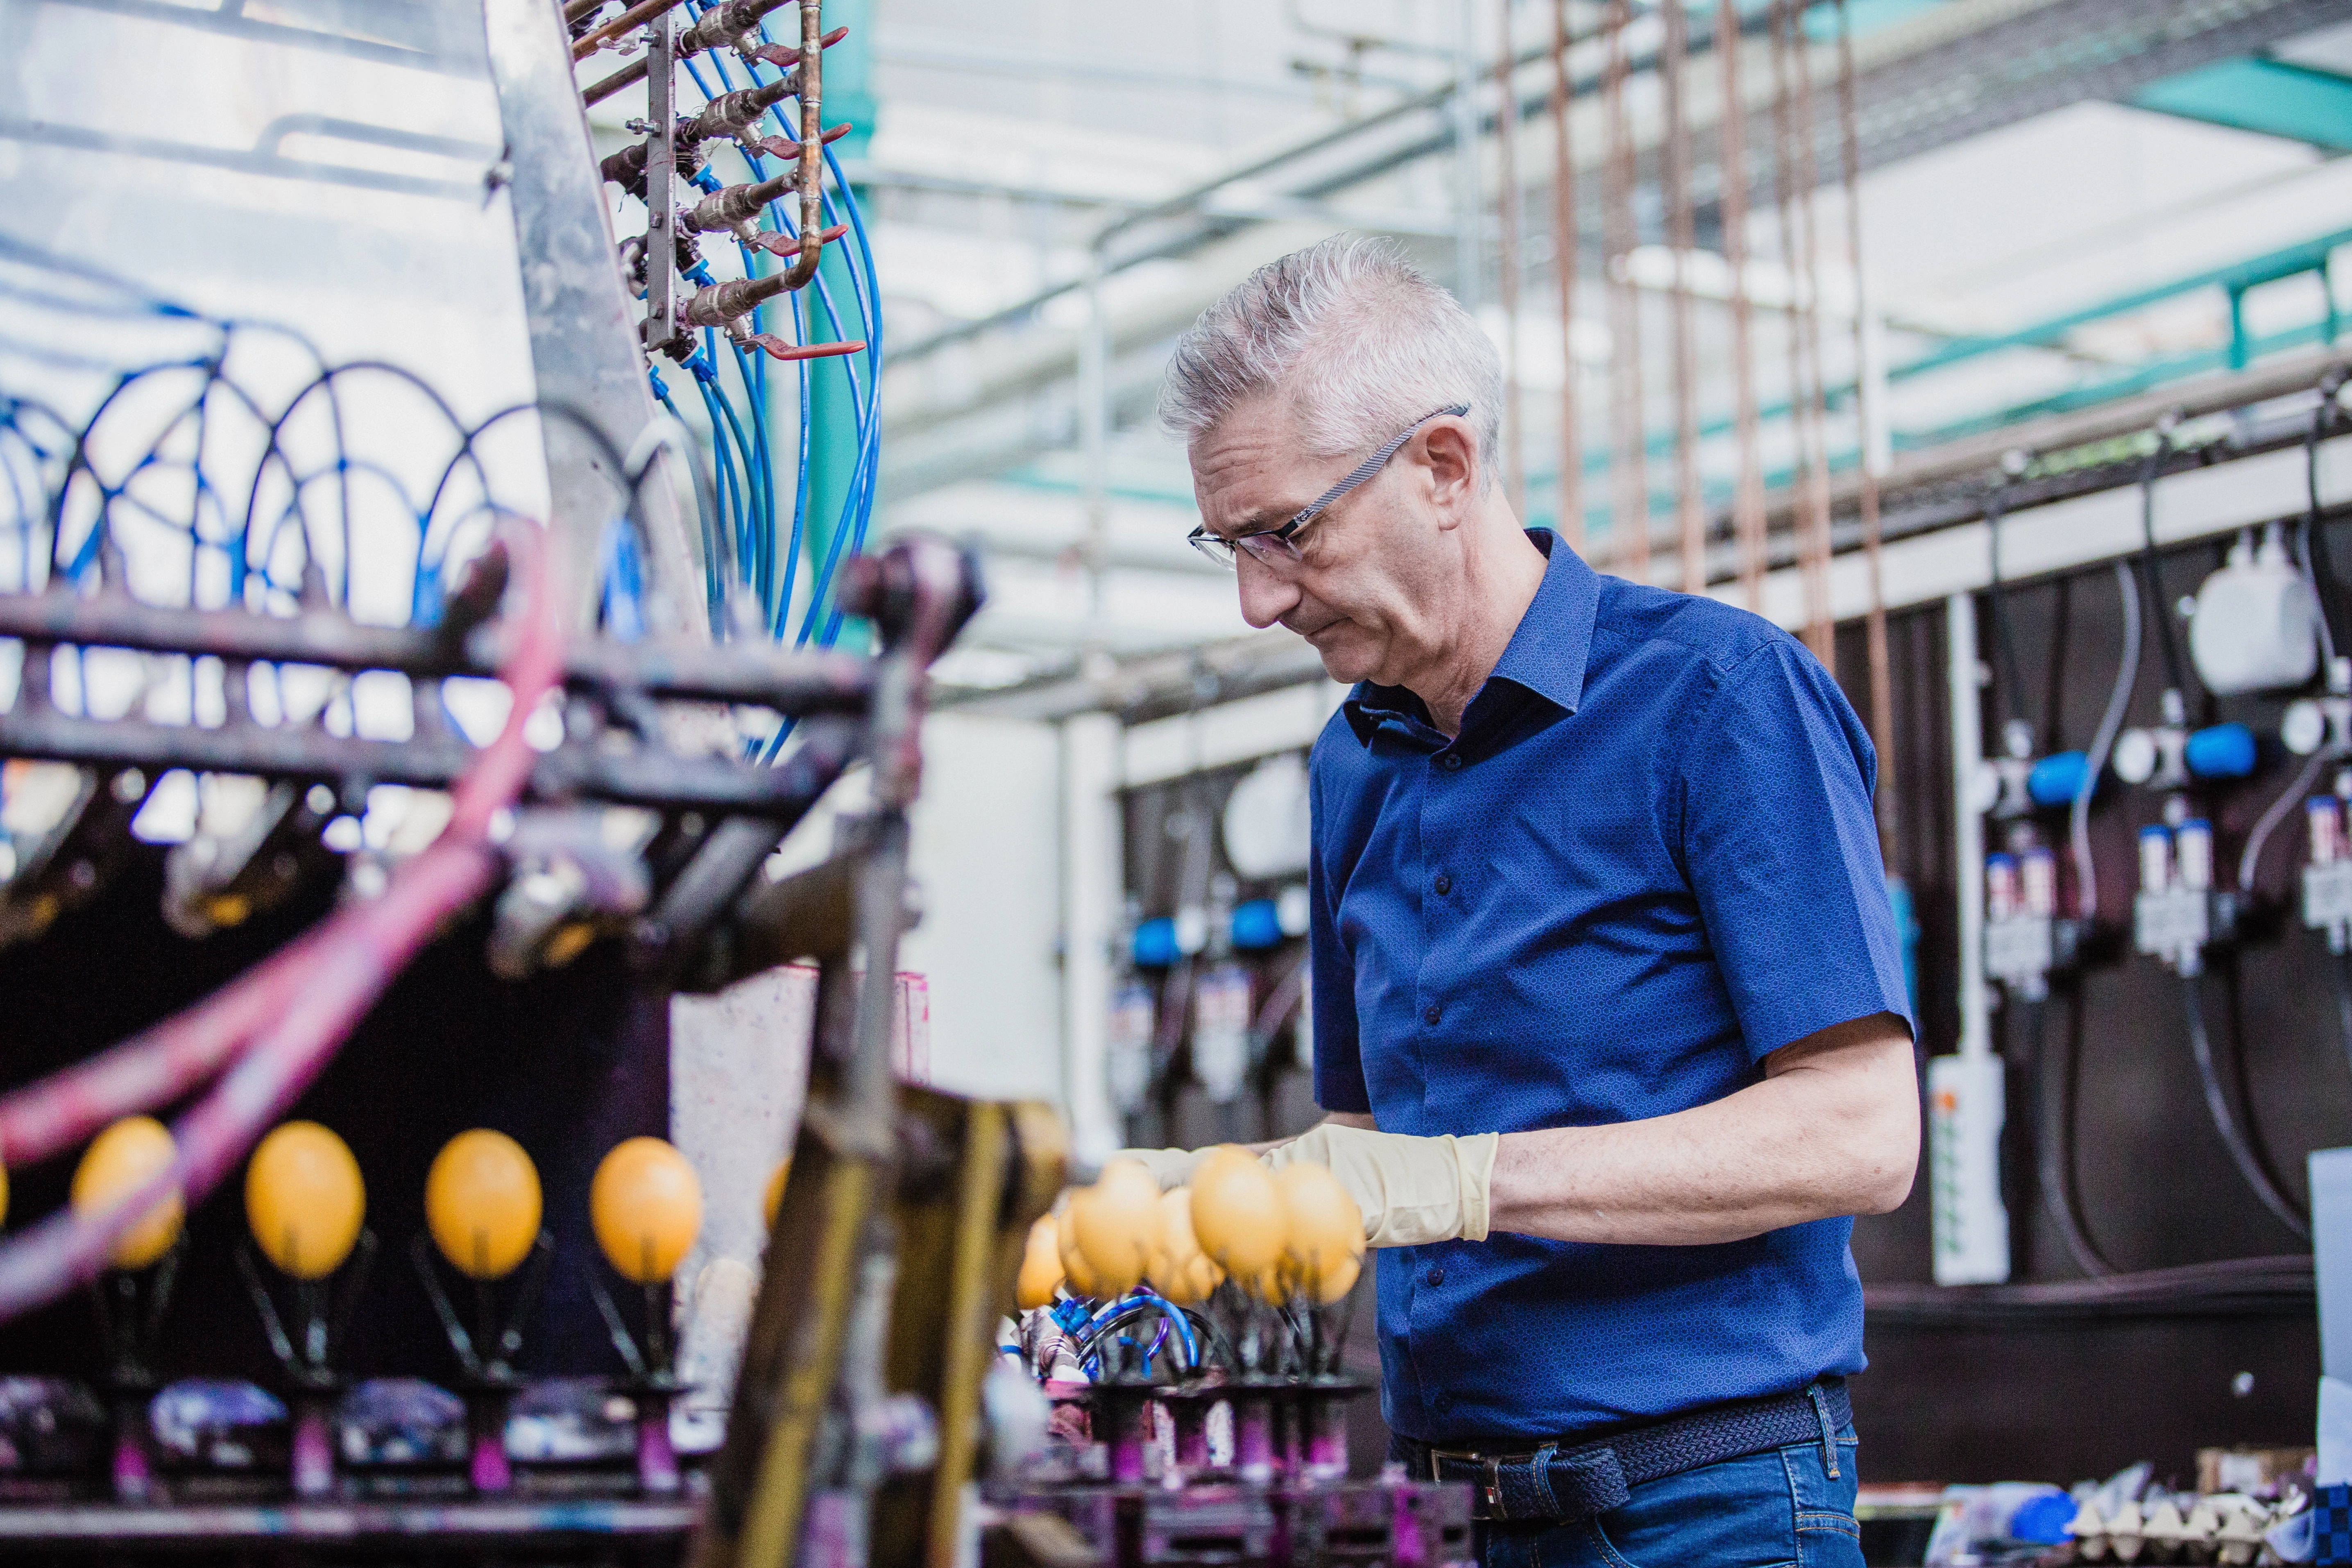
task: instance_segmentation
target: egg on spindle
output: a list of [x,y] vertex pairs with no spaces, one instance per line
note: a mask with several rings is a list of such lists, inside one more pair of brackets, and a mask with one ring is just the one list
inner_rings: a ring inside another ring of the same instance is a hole
[[1105,1294],[1087,1260],[1076,1243],[1070,1209],[1066,1205],[1053,1218],[1055,1228],[1056,1249],[1065,1276],[1065,1284],[1072,1295],[1085,1300],[1098,1300]]
[[257,1146],[247,1166],[244,1194],[248,1226],[258,1247],[275,1267],[294,1279],[317,1280],[334,1273],[349,1257],[360,1235],[365,1214],[365,1185],[352,1152],[339,1135],[315,1121],[293,1121],[276,1127]]
[[762,1201],[763,1223],[772,1233],[789,1178],[793,1160],[789,1154],[775,1166],[767,1181]]
[[1338,1178],[1325,1165],[1300,1160],[1284,1166],[1274,1177],[1287,1218],[1284,1270],[1288,1280],[1320,1302],[1330,1303],[1344,1295],[1360,1271],[1360,1259],[1365,1247],[1360,1209]]
[[[124,1117],[109,1125],[88,1145],[69,1183],[68,1204],[75,1214],[89,1219],[110,1212],[169,1167],[177,1153],[172,1133],[152,1116]],[[109,1259],[113,1268],[128,1270],[145,1268],[159,1260],[179,1237],[185,1215],[183,1195],[175,1190],[156,1202],[118,1239]]]
[[627,1139],[607,1153],[592,1180],[589,1200],[592,1226],[601,1250],[618,1274],[640,1286],[669,1280],[698,1237],[703,1212],[702,1185],[689,1161],[672,1145],[660,1138],[643,1136]]
[[1223,1272],[1200,1247],[1192,1228],[1190,1188],[1177,1188],[1161,1194],[1159,1205],[1159,1232],[1149,1277],[1160,1294],[1178,1305],[1193,1306],[1201,1304],[1224,1278]]
[[1016,1305],[1024,1311],[1051,1305],[1065,1279],[1055,1223],[1052,1216],[1041,1216],[1030,1228],[1016,1280]]
[[541,1184],[531,1158],[512,1138],[489,1129],[473,1129],[453,1138],[439,1151],[427,1172],[425,1202],[428,1228],[437,1247],[454,1268],[475,1279],[494,1280],[511,1273],[529,1255],[540,1233],[542,1200]]
[[1145,1167],[1133,1161],[1109,1161],[1094,1185],[1073,1192],[1069,1206],[1074,1237],[1102,1294],[1115,1296],[1134,1289],[1145,1276],[1158,1231],[1159,1184]]
[[1202,1251],[1230,1274],[1247,1283],[1282,1260],[1286,1240],[1286,1215],[1273,1176],[1257,1158],[1238,1147],[1228,1145],[1211,1151],[1194,1170],[1192,1180],[1191,1218]]

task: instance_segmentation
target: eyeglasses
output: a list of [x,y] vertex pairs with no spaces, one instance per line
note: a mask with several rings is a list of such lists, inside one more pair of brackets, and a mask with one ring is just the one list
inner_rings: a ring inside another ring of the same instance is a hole
[[1457,404],[1426,414],[1372,453],[1368,458],[1313,501],[1276,527],[1230,538],[1217,534],[1202,524],[1188,534],[1187,542],[1210,559],[1230,570],[1237,568],[1237,552],[1244,550],[1264,563],[1277,565],[1296,563],[1302,558],[1294,542],[1297,535],[1337,501],[1374,477],[1423,425],[1438,416],[1466,416],[1470,405]]

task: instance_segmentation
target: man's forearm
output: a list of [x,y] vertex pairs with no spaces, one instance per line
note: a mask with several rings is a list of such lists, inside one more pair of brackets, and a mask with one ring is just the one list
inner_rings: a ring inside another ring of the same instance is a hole
[[1902,1026],[1868,1020],[1831,1031],[1763,1081],[1717,1101],[1664,1117],[1598,1127],[1553,1129],[1505,1134],[1496,1156],[1491,1195],[1491,1228],[1555,1239],[1635,1245],[1692,1245],[1727,1242],[1822,1217],[1890,1210],[1907,1194],[1917,1155],[1917,1114],[1910,1042]]

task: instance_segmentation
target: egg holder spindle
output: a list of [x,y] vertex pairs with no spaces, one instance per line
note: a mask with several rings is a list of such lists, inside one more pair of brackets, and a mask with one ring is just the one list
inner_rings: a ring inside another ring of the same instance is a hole
[[90,1284],[90,1300],[108,1363],[102,1386],[112,1422],[111,1488],[116,1500],[127,1502],[149,1500],[155,1492],[150,1436],[149,1404],[162,1382],[154,1369],[163,1323],[187,1241],[183,1230],[152,1262],[136,1268],[109,1267]]
[[[335,1405],[350,1381],[332,1365],[332,1353],[345,1343],[352,1315],[372,1271],[378,1246],[373,1232],[362,1227],[344,1262],[320,1279],[293,1277],[293,1312],[281,1316],[250,1239],[239,1243],[235,1259],[272,1352],[280,1364],[293,1420],[290,1447],[290,1481],[296,1498],[323,1498],[335,1489],[335,1453],[332,1435]],[[289,1319],[299,1328],[299,1339],[287,1329]]]
[[[1145,1410],[1168,1397],[1169,1389],[1150,1373],[1164,1346],[1180,1382],[1199,1372],[1198,1356],[1184,1353],[1194,1342],[1180,1309],[1153,1293],[1140,1291],[1104,1311],[1076,1343],[1082,1362],[1093,1361],[1098,1369],[1086,1396],[1091,1436],[1107,1449],[1108,1479],[1116,1484],[1140,1484],[1146,1477]],[[1160,1331],[1149,1344],[1139,1344],[1122,1331],[1152,1316],[1161,1320]]]
[[589,1291],[627,1371],[627,1380],[614,1384],[615,1391],[628,1395],[635,1407],[635,1461],[639,1489],[650,1494],[672,1494],[681,1488],[680,1470],[668,1427],[672,1405],[684,1387],[675,1371],[676,1346],[669,1331],[673,1310],[673,1283],[667,1277],[642,1283],[643,1328],[633,1334],[597,1264],[592,1262],[584,1267]]
[[537,1233],[525,1261],[503,1279],[515,1279],[512,1299],[502,1319],[499,1311],[499,1279],[475,1278],[476,1332],[469,1333],[442,1282],[434,1258],[436,1248],[429,1231],[418,1231],[412,1240],[410,1257],[465,1377],[458,1391],[467,1409],[469,1484],[477,1494],[500,1494],[512,1490],[512,1472],[504,1444],[510,1406],[523,1382],[511,1364],[521,1350],[524,1326],[541,1293],[554,1257],[553,1238],[542,1228]]

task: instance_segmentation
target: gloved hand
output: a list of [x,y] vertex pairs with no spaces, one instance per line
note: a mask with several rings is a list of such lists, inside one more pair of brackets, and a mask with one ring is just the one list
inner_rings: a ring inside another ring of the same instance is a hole
[[1187,1184],[1194,1169],[1210,1151],[1206,1150],[1160,1149],[1121,1149],[1111,1159],[1130,1161],[1144,1166],[1157,1181],[1163,1193]]
[[1420,1245],[1447,1239],[1484,1240],[1488,1235],[1491,1178],[1500,1134],[1412,1136],[1325,1123],[1268,1152],[1261,1159],[1276,1171],[1293,1162],[1308,1161],[1328,1166],[1354,1199],[1362,1214],[1368,1245],[1376,1247]]

